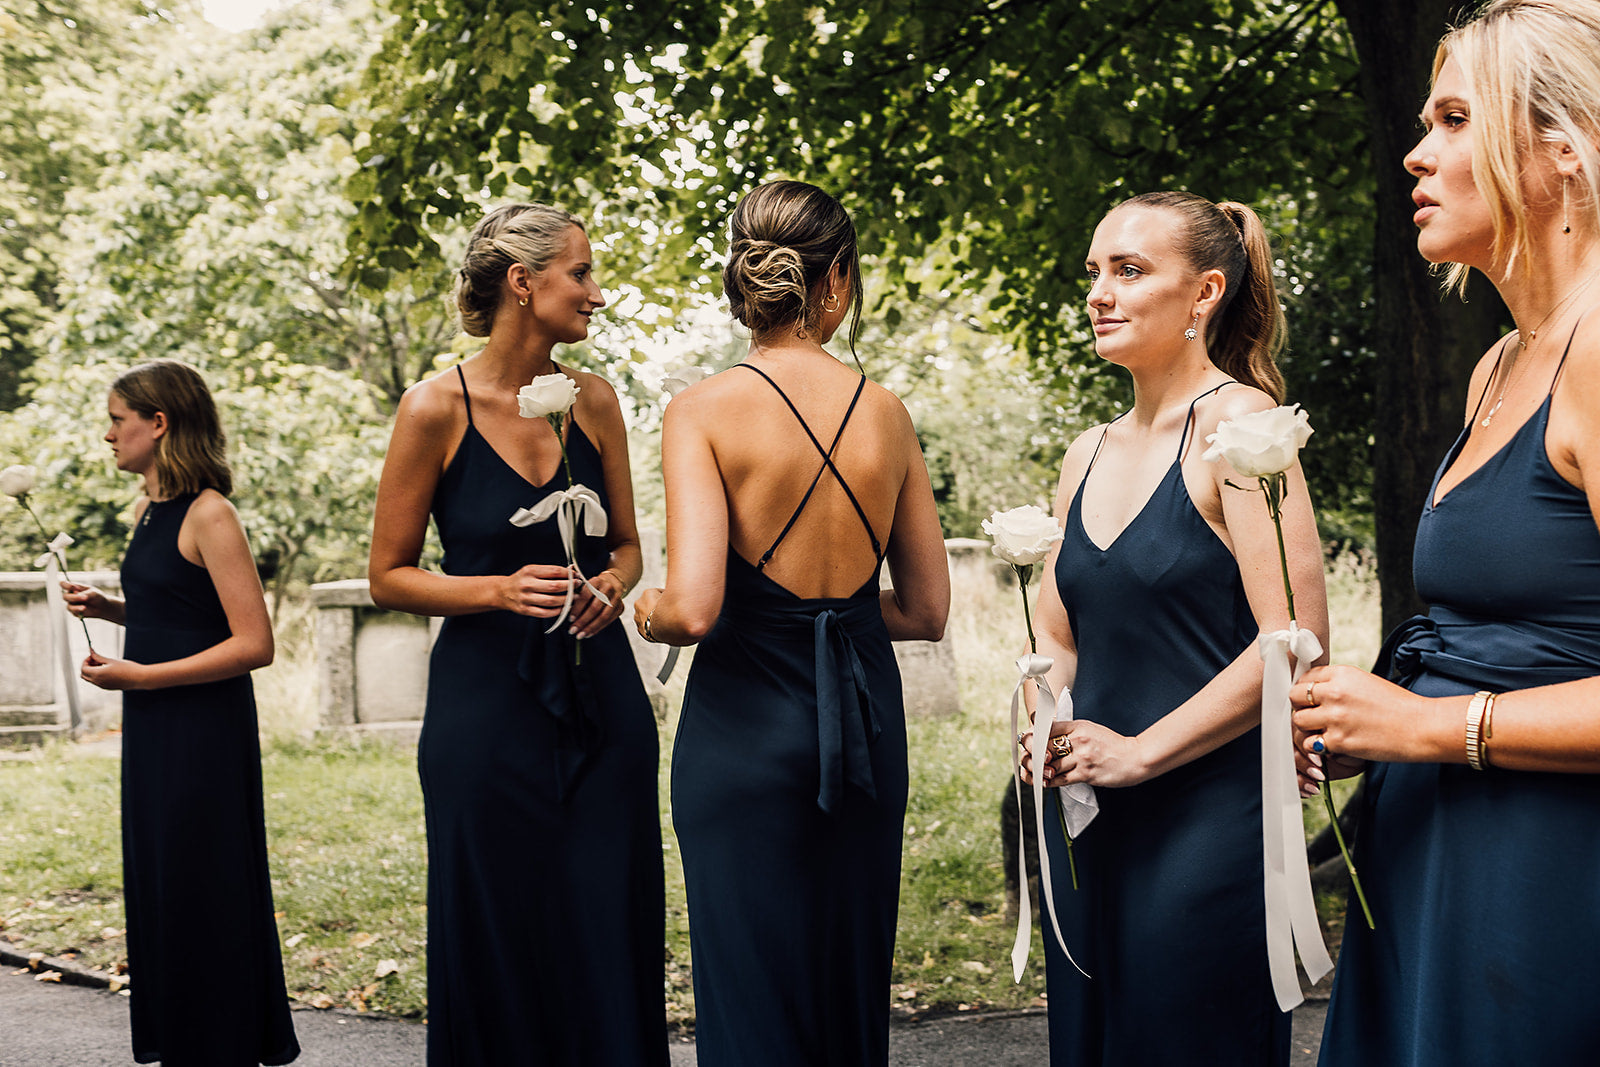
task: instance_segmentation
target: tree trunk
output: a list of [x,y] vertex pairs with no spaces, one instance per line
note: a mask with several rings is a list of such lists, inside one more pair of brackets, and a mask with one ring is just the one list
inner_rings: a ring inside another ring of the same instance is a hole
[[1419,137],[1416,116],[1426,99],[1435,45],[1455,15],[1460,0],[1420,0],[1408,5],[1386,0],[1339,0],[1339,8],[1350,27],[1360,62],[1360,85],[1368,116],[1376,196],[1374,272],[1378,366],[1375,388],[1373,504],[1384,632],[1423,607],[1410,578],[1416,524],[1437,466],[1463,425],[1466,386],[1473,364],[1500,333],[1506,312],[1495,291],[1476,274],[1466,302],[1440,291],[1439,281],[1416,250],[1410,194],[1415,182],[1401,161]]

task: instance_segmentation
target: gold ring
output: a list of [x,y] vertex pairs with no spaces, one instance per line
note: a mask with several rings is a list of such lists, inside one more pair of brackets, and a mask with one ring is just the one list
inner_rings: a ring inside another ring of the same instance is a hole
[[1072,742],[1068,735],[1059,735],[1050,739],[1050,748],[1058,755],[1063,756],[1070,755],[1073,750]]
[[1307,687],[1306,701],[1308,706],[1317,706],[1317,702],[1314,697],[1314,682],[1308,682]]

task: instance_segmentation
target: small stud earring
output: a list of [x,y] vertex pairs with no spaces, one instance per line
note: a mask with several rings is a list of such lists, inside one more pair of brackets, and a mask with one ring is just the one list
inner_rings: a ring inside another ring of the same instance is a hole
[[518,305],[525,308],[528,304],[528,297],[524,296],[518,301]]
[[839,309],[839,298],[836,293],[830,292],[825,298],[822,305],[824,312],[831,313]]
[[1198,336],[1197,326],[1199,317],[1195,315],[1192,320],[1191,326],[1184,331],[1184,335],[1185,339],[1191,341],[1195,340]]

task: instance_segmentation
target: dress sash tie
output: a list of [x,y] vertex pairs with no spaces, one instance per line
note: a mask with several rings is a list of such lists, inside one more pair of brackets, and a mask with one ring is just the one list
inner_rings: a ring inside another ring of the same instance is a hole
[[817,698],[820,784],[817,805],[829,815],[838,814],[846,784],[855,786],[875,801],[877,796],[872,769],[870,747],[882,734],[875,702],[860,657],[837,612],[829,608],[814,616],[815,672]]

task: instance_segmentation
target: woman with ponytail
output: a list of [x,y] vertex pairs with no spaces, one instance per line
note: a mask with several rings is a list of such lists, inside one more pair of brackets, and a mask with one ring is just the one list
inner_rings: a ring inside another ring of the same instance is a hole
[[[1204,440],[1222,421],[1280,404],[1283,385],[1274,361],[1284,331],[1263,224],[1248,207],[1170,191],[1138,196],[1116,207],[1097,226],[1087,258],[1088,304],[1099,355],[1129,371],[1135,400],[1129,413],[1081,435],[1066,452],[1054,510],[1066,533],[1045,568],[1037,622],[1039,653],[1055,660],[1048,678],[1054,692],[1072,691],[1076,718],[1051,727],[1065,751],[1041,769],[1046,787],[1085,782],[1097,787],[1100,813],[1074,840],[1077,887],[1061,833],[1046,839],[1061,933],[1087,978],[1065,958],[1051,933],[1045,936],[1052,1065],[1286,1064],[1290,1016],[1278,1009],[1270,981],[1265,937],[1259,726],[1263,666],[1255,637],[1289,622],[1274,525],[1259,496],[1227,485],[1253,485],[1222,460],[1206,460]],[[1283,531],[1300,624],[1326,641],[1326,609],[1320,547],[1303,475],[1290,469]]]

